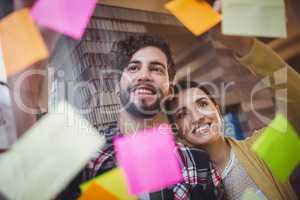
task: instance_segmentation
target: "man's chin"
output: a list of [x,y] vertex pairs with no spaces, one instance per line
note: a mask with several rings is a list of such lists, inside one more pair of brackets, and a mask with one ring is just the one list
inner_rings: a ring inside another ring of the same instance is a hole
[[153,100],[149,101],[151,100],[145,101],[147,100],[143,100],[136,102],[132,102],[134,103],[136,107],[140,108],[142,110],[152,110],[152,109],[157,107],[157,100]]
[[152,118],[160,112],[160,110],[159,106],[155,101],[153,104],[149,104],[141,103],[140,102],[136,104],[134,103],[132,103],[128,106],[126,110],[134,116],[140,118]]
[[147,119],[152,118],[160,112],[160,101],[161,101],[159,93],[158,93],[154,95],[141,95],[133,93],[129,93],[121,92],[120,94],[120,98],[122,106],[125,107],[126,111],[132,115],[138,118],[142,118]]
[[140,96],[135,96],[132,98],[134,103],[137,105],[148,107],[150,107],[154,105],[158,100],[158,96],[156,95],[138,95]]

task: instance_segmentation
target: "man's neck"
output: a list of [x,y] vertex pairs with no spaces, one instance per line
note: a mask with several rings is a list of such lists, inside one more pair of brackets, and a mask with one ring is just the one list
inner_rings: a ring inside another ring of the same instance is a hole
[[160,124],[164,123],[168,123],[167,117],[161,112],[156,115],[152,118],[145,119],[139,118],[137,118],[133,116],[127,112],[126,111],[122,111],[121,113],[120,111],[118,123],[120,130],[122,134],[129,134],[134,133],[140,130],[142,130],[146,128],[149,128],[157,126]]

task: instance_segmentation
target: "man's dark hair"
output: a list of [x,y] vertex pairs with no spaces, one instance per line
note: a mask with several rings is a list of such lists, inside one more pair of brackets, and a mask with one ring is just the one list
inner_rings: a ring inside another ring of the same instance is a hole
[[179,92],[192,88],[198,88],[204,92],[212,102],[216,105],[218,105],[215,99],[214,99],[209,91],[209,89],[205,87],[200,85],[199,83],[194,81],[182,80],[183,81],[179,81],[176,85],[173,86],[173,95],[166,99],[163,103],[164,109],[166,113],[168,119],[174,133],[178,134],[178,129],[176,123],[175,117],[174,116],[173,107],[175,97]]
[[[162,52],[166,55],[168,63],[168,73],[171,81],[173,79],[175,75],[174,63],[169,46],[163,39],[158,36],[146,35],[137,35],[135,36],[129,36],[122,40],[115,42],[111,51],[111,53],[112,65],[113,69],[123,71],[127,66],[133,54],[139,50],[145,47],[151,46],[159,48]],[[118,79],[119,81],[121,77],[119,73]]]

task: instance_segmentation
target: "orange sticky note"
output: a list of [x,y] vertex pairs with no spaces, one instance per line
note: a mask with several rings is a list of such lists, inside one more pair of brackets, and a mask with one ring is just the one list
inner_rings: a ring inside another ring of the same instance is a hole
[[202,0],[174,0],[164,5],[166,9],[167,9],[182,23],[195,35],[200,35],[207,31],[217,24],[221,21],[221,17],[219,13],[214,10],[213,9],[206,1]]
[[98,184],[94,181],[95,182],[92,182],[85,192],[80,196],[78,200],[95,200],[99,199],[104,200],[119,200],[118,198],[103,188]]
[[21,9],[9,15],[1,20],[0,25],[0,36],[2,44],[3,54],[7,75],[10,76],[23,70],[36,62],[48,57],[48,50],[42,38],[29,13],[29,9]]

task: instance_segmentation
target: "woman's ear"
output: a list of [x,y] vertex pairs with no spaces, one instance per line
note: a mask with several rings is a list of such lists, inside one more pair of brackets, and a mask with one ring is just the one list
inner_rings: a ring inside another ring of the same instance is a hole
[[216,103],[216,108],[220,117],[221,127],[221,132],[224,133],[225,131],[225,123],[221,110],[219,105],[217,104]]
[[219,105],[217,104],[216,103],[216,108],[219,115],[222,121],[223,121],[223,116]]

